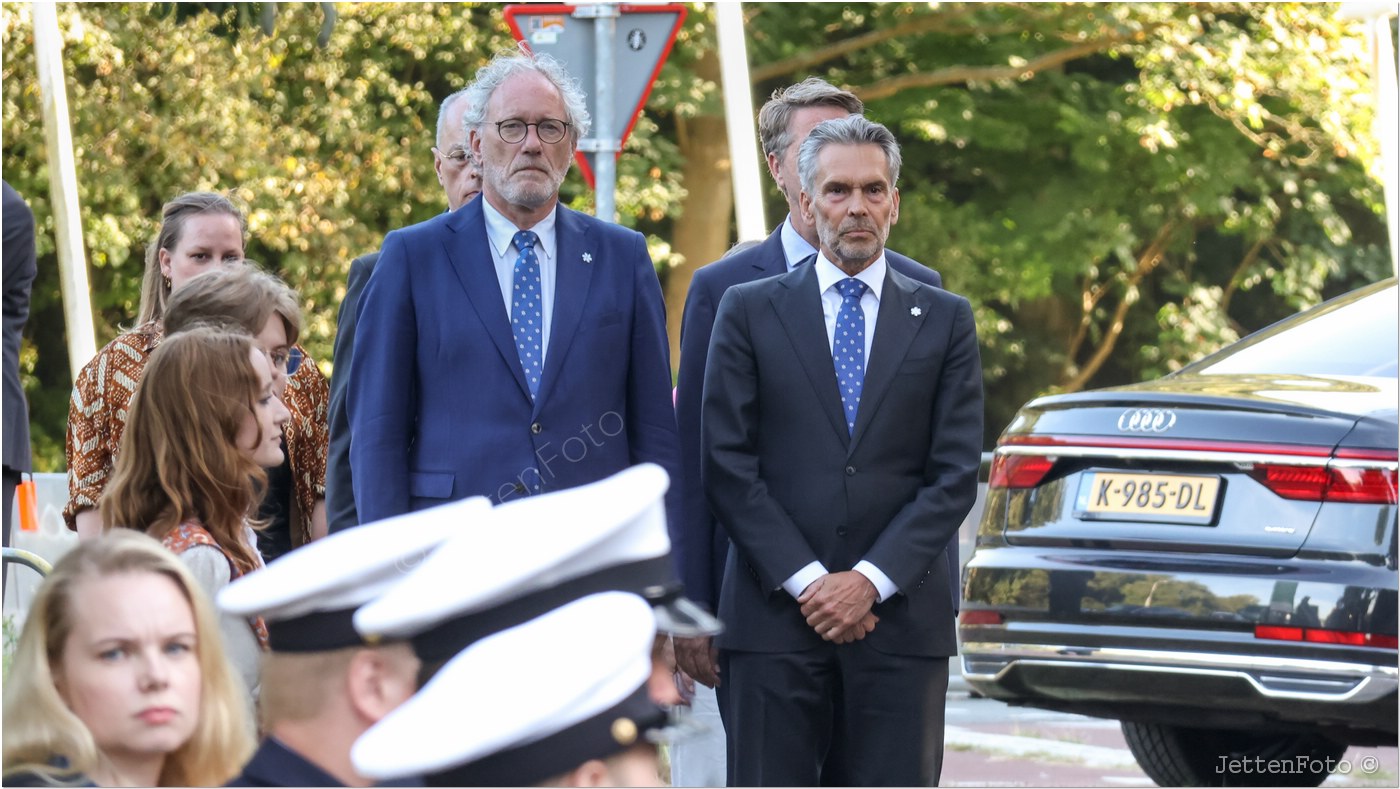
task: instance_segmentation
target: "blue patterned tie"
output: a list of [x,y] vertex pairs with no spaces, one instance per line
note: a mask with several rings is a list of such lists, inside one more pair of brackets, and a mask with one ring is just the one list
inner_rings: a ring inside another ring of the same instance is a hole
[[854,277],[837,282],[835,286],[843,299],[836,318],[833,348],[833,358],[849,433],[853,434],[858,411],[865,369],[865,316],[860,303],[861,297],[867,289],[866,284]]
[[512,241],[520,253],[514,265],[511,318],[513,331],[521,363],[532,399],[536,396],[542,372],[542,296],[540,267],[534,247],[537,240],[536,234],[530,231],[518,231]]

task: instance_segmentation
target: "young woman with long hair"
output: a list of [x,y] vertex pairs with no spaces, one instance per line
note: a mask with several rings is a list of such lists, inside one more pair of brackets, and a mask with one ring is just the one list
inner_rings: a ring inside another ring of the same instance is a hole
[[[252,525],[266,480],[264,469],[282,461],[281,434],[289,414],[274,392],[271,362],[247,335],[210,327],[195,327],[167,337],[151,356],[133,400],[114,473],[101,505],[104,527],[138,529],[160,540],[182,559],[211,598],[233,580],[262,566]],[[230,658],[250,691],[256,696],[259,658],[266,645],[266,631],[261,622],[222,614],[220,626]]]
[[152,538],[124,530],[78,545],[57,562],[32,603],[4,686],[3,781],[6,785],[218,786],[232,778],[253,750],[253,730],[245,695],[225,657],[213,606],[185,566]]

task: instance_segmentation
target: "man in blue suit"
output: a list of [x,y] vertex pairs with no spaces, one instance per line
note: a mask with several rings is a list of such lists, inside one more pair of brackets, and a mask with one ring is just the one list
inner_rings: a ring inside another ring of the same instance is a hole
[[[670,370],[662,293],[642,235],[559,206],[558,191],[590,119],[578,84],[550,57],[513,53],[500,55],[478,73],[466,96],[468,142],[482,173],[482,196],[455,211],[389,234],[361,300],[349,386],[352,480],[362,523],[478,494],[497,502],[595,481],[640,462],[655,462],[677,476],[678,444],[670,393]],[[668,496],[668,515],[678,523],[679,488]]]
[[[688,290],[681,332],[681,353],[676,408],[681,440],[685,517],[676,548],[687,596],[716,610],[730,539],[716,522],[705,499],[701,481],[700,402],[716,308],[728,287],[788,272],[817,253],[817,230],[803,218],[799,203],[797,152],[812,128],[820,122],[863,112],[861,99],[818,78],[810,78],[775,92],[760,110],[758,121],[760,138],[771,176],[788,202],[789,214],[783,223],[759,246],[727,256],[696,271]],[[690,676],[708,687],[718,686],[717,657],[710,638],[676,640],[677,665]],[[893,251],[885,251],[890,266],[901,274],[936,287],[943,286],[938,272]],[[956,584],[957,560],[954,542],[948,561]]]
[[[348,273],[345,294],[339,309],[337,331],[333,349],[335,372],[330,383],[329,426],[326,479],[326,502],[328,531],[332,533],[360,524],[353,494],[350,454],[351,436],[346,398],[350,371],[353,364],[355,327],[360,297],[378,262],[380,252],[376,251],[353,259]],[[447,96],[440,105],[436,133],[436,145],[432,148],[434,167],[447,199],[448,211],[453,211],[475,198],[480,191],[480,174],[467,146],[467,134],[462,121],[467,106],[463,100],[466,88]]]
[[727,690],[728,780],[732,786],[811,786],[830,782],[822,767],[831,751],[843,754],[843,782],[856,786],[933,786],[940,775],[948,660],[956,651],[949,568],[942,554],[975,500],[983,427],[981,369],[973,314],[968,300],[904,276],[889,264],[884,242],[898,217],[900,148],[888,129],[857,115],[820,123],[799,149],[800,201],[806,220],[817,228],[820,251],[815,261],[787,274],[735,286],[724,294],[717,312],[702,397],[703,474],[707,500],[732,539],[720,595],[720,661]]

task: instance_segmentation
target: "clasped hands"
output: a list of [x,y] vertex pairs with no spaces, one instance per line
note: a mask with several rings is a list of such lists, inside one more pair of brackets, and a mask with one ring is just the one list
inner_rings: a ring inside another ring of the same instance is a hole
[[878,594],[870,580],[856,570],[824,574],[811,583],[797,599],[807,623],[824,640],[842,644],[862,639],[873,630],[879,618],[870,611],[877,600]]

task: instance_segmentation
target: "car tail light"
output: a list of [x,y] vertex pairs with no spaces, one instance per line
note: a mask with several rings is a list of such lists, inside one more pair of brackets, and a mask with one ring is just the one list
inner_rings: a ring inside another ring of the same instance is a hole
[[1253,471],[1254,477],[1276,494],[1286,499],[1358,503],[1397,504],[1397,473],[1395,469],[1352,467],[1303,466],[1259,464]]
[[1055,461],[1051,457],[1038,455],[1005,454],[997,453],[993,460],[988,483],[991,488],[1023,489],[1036,487],[1050,471]]
[[1256,625],[1254,633],[1256,638],[1264,639],[1319,643],[1328,643],[1393,649],[1397,649],[1397,636],[1392,635],[1322,629],[1267,625]]
[[999,612],[987,610],[962,610],[959,616],[959,624],[976,626],[981,625],[1000,625],[1004,623],[1004,617]]

